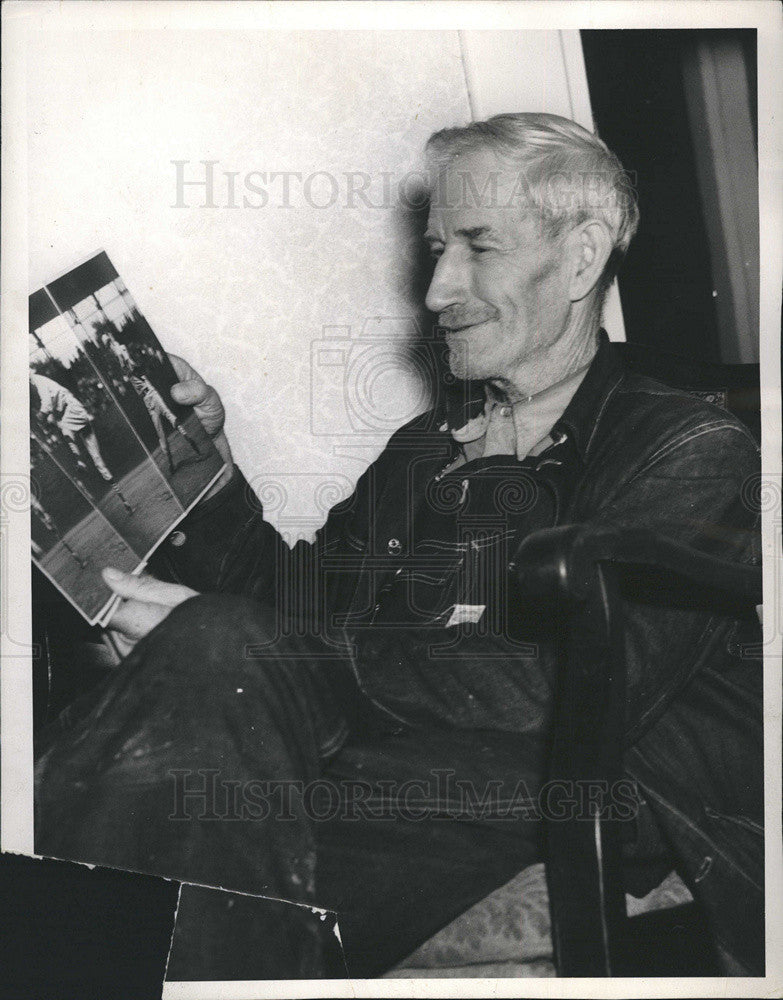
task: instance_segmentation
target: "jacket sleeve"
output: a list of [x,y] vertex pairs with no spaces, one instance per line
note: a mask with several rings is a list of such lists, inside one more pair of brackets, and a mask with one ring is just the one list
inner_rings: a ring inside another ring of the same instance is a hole
[[[692,427],[659,444],[615,495],[605,499],[591,519],[593,523],[632,528],[646,527],[687,546],[729,561],[756,563],[760,561],[759,514],[752,501],[752,488],[759,471],[759,451],[747,432],[732,421],[718,418]],[[715,607],[715,593],[695,585],[674,581],[670,573],[642,570],[626,573],[623,593],[630,735],[648,727],[703,661],[714,659],[715,647],[726,640],[736,609]],[[667,600],[667,590],[677,587],[676,607]]]
[[362,475],[352,496],[333,507],[312,543],[300,540],[291,548],[273,526],[264,519],[262,504],[238,468],[220,492],[195,508],[162,545],[149,564],[152,574],[185,584],[200,592],[220,592],[241,595],[275,607],[278,613],[305,622],[310,629],[327,620],[333,621],[353,593],[365,544],[371,509],[370,484],[375,478],[375,464]]

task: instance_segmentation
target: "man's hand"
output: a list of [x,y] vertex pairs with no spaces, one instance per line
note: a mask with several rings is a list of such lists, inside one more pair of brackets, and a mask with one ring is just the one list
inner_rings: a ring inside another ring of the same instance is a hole
[[168,354],[179,381],[171,387],[171,396],[179,404],[192,406],[202,425],[226,463],[227,469],[202,499],[206,499],[219,491],[231,478],[234,466],[230,447],[224,431],[225,411],[219,396],[214,388],[206,384],[203,379],[187,361],[173,354]]
[[163,582],[143,573],[135,576],[113,568],[105,568],[102,574],[105,581],[115,594],[123,598],[107,626],[114,634],[120,652],[123,656],[127,655],[138,641],[166,618],[173,608],[198,593],[185,586]]

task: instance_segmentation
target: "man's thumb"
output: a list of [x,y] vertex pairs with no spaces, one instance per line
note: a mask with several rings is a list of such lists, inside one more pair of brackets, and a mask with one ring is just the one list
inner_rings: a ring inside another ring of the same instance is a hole
[[132,575],[110,567],[103,570],[102,574],[105,581],[115,594],[126,599],[161,605],[168,607],[174,607],[191,597],[196,595],[196,592],[184,586],[160,581],[146,574]]

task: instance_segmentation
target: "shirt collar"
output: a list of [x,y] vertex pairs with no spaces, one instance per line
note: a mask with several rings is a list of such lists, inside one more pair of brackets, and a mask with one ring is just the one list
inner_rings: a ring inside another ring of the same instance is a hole
[[[582,460],[586,461],[593,436],[604,406],[624,375],[625,369],[605,330],[601,329],[598,336],[598,349],[591,363],[569,400],[563,400],[564,409],[559,416],[555,414],[549,432],[553,439],[565,434],[573,441],[576,450]],[[450,429],[457,451],[463,454],[465,441],[482,437],[487,427],[473,422],[482,420],[487,401],[487,392],[484,382],[459,383],[459,391],[447,393],[438,418],[442,432]],[[507,454],[520,453],[521,441],[506,449]]]
[[582,370],[535,396],[512,404],[498,396],[490,385],[486,386],[488,424],[486,433],[484,455],[500,453],[515,454],[520,461],[532,454],[536,454],[548,440],[554,425],[563,414],[586,373]]
[[465,457],[486,457],[496,454],[515,454],[520,461],[529,455],[539,453],[551,438],[566,432],[572,437],[581,458],[585,459],[593,427],[597,419],[602,403],[621,374],[622,368],[604,330],[600,330],[597,352],[588,368],[528,399],[510,403],[491,383],[473,385],[471,410],[464,408],[462,420],[453,419],[444,424],[442,431],[450,425],[452,437]]

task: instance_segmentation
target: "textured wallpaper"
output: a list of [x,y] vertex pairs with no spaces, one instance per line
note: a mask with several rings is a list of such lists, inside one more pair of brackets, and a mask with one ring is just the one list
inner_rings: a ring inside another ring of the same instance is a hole
[[[469,120],[467,93],[456,32],[145,32],[42,35],[27,68],[30,108],[31,287],[100,247],[106,249],[167,349],[186,357],[221,391],[228,413],[227,430],[240,466],[267,500],[270,519],[307,535],[324,517],[324,506],[348,490],[392,429],[424,405],[419,383],[404,370],[395,372],[395,338],[404,337],[421,301],[414,180],[400,199],[399,182],[418,166],[422,145],[433,129]],[[352,350],[321,351],[318,341],[376,336],[375,359]],[[390,340],[388,352],[376,345]]]

